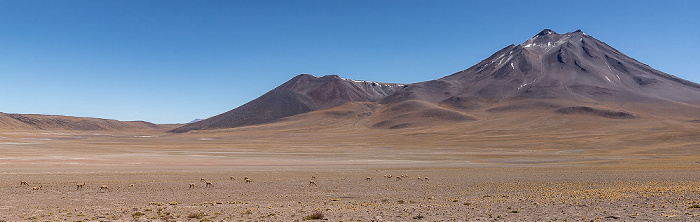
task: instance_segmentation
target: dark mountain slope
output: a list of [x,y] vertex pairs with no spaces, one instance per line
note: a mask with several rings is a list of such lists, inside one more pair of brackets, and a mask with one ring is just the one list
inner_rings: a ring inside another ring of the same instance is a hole
[[432,102],[447,102],[462,98],[477,98],[487,101],[500,101],[515,98],[561,99],[621,102],[640,101],[674,101],[696,106],[700,105],[700,85],[676,77],[656,70],[625,55],[604,43],[580,31],[563,34],[559,34],[549,30],[545,30],[520,45],[510,45],[470,68],[440,79],[414,84],[384,99],[382,103],[389,104],[409,100],[422,100]]
[[170,131],[178,133],[186,132],[192,130],[229,128],[274,122],[282,118],[318,110],[336,107],[348,102],[368,102],[380,100],[404,86],[399,84],[382,83],[344,79],[334,75],[319,77],[306,74],[301,74],[254,100],[234,109],[216,116],[180,127]]

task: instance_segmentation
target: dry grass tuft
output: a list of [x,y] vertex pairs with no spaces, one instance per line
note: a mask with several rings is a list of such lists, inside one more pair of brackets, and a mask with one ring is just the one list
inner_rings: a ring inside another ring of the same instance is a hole
[[131,215],[133,216],[131,217],[138,218],[145,215],[145,213],[141,212],[137,212],[139,211],[135,212]]
[[191,213],[186,217],[188,218],[192,218],[201,219],[207,215],[201,212],[197,212],[199,213]]
[[324,215],[323,212],[319,211],[313,211],[315,212],[311,214],[304,217],[305,220],[313,220],[324,219]]

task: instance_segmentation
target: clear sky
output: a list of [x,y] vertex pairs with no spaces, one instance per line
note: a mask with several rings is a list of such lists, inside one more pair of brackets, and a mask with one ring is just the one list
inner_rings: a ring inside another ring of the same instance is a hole
[[345,78],[398,83],[411,83],[439,78],[471,66],[510,44],[520,44],[547,27],[561,34],[579,29],[630,56],[661,71],[695,82],[700,82],[700,1],[448,1],[386,0],[246,1],[106,0],[70,0],[54,1],[0,0],[0,112],[50,114],[128,120],[142,120],[157,123],[184,123],[196,118],[207,118],[242,105],[301,73],[319,76],[335,74]]

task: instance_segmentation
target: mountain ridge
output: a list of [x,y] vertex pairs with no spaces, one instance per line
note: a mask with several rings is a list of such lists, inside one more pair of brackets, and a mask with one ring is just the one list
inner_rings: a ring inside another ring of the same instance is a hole
[[222,123],[222,116],[230,116],[234,113],[241,114],[249,104],[200,122],[186,125],[170,132],[186,132],[190,130],[228,128],[275,122],[294,115],[333,108],[349,102],[375,102],[385,107],[371,115],[368,127],[392,129],[473,121],[485,118],[484,113],[516,112],[533,109],[544,110],[549,115],[578,115],[595,116],[613,119],[633,119],[644,117],[637,114],[653,110],[659,115],[668,112],[691,117],[696,110],[700,113],[700,85],[657,70],[628,56],[605,43],[579,30],[572,32],[560,34],[550,29],[545,29],[518,45],[510,44],[478,63],[458,72],[433,80],[408,84],[390,84],[344,79],[334,75],[320,77],[304,74],[295,77],[269,92],[287,90],[313,102],[303,102],[305,109],[279,115],[265,116],[263,111],[288,110],[283,105],[264,110],[259,102],[265,95],[248,103],[254,103],[259,111],[240,118],[244,119],[256,115],[265,117],[262,121],[250,122],[228,119]]
[[79,117],[55,115],[29,114],[0,113],[0,129],[11,130],[69,130],[92,131],[107,131],[114,130],[118,131],[129,130],[141,130],[156,129],[160,127],[159,125],[144,121],[122,121],[107,119],[84,117]]
[[[210,130],[241,127],[279,122],[291,117],[323,110],[334,118],[355,118],[353,125],[361,122],[367,128],[397,129],[444,124],[466,123],[485,120],[510,113],[521,113],[525,115],[563,115],[625,120],[631,120],[656,116],[660,118],[672,117],[685,122],[697,123],[700,118],[700,84],[657,70],[628,56],[609,45],[579,30],[561,34],[549,29],[545,29],[520,44],[510,44],[468,68],[434,80],[407,84],[387,83],[343,78],[337,75],[314,76],[309,74],[300,74],[246,104],[212,117],[182,125],[176,124],[165,127],[142,121],[120,121],[96,118],[30,114],[12,114],[0,113],[0,128],[26,130],[111,130],[170,129],[170,133],[182,133],[194,130]],[[318,118],[314,115],[302,115],[306,118]],[[344,106],[350,102],[357,105]]]

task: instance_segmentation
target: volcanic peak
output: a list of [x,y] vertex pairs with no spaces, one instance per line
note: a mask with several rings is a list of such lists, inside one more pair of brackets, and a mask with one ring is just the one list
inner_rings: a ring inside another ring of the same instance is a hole
[[544,36],[552,34],[559,34],[550,29],[544,29],[544,30],[538,33],[535,37],[540,36]]
[[361,80],[356,80],[345,78],[339,76],[334,74],[330,75],[326,75],[319,77],[309,74],[304,73],[298,75],[290,80],[286,83],[278,87],[281,88],[295,88],[291,85],[302,83],[306,84],[306,83],[314,81],[318,82],[341,81],[347,82],[356,85],[368,85],[376,87],[387,87],[391,88],[396,87],[404,87],[408,85],[404,84],[388,83],[381,82]]
[[572,39],[580,42],[584,41],[583,36],[588,36],[579,29],[573,32],[562,34],[557,33],[548,29],[545,29],[536,35],[532,38],[520,44],[521,47],[535,49],[540,49],[547,50],[571,41]]
[[[606,101],[623,103],[633,101],[672,101],[684,103],[697,104],[700,97],[698,84],[683,80],[654,69],[627,56],[601,41],[579,30],[572,32],[560,34],[546,28],[532,38],[517,46],[511,45],[500,50],[484,60],[469,68],[436,80],[412,84],[405,89],[397,92],[381,101],[386,104],[410,100],[421,100],[439,103],[454,98],[477,98],[501,102],[508,99],[523,98],[550,99],[561,99],[573,101]],[[678,83],[689,87],[679,87]]]
[[386,83],[378,82],[374,81],[358,80],[349,79],[345,78],[340,78],[343,80],[355,83],[370,84],[375,86],[392,87],[403,87],[408,86],[404,84]]

